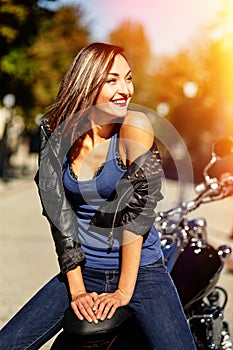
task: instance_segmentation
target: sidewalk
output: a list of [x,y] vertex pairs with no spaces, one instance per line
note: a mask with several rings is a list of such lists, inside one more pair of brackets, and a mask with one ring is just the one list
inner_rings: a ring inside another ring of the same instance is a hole
[[[54,246],[47,221],[41,214],[41,208],[36,187],[31,176],[24,179],[13,180],[8,183],[0,183],[0,243],[1,247],[0,262],[0,329],[7,321],[37,290],[55,274],[59,271]],[[217,246],[221,244],[230,244],[233,248],[233,242],[228,237],[233,223],[232,210],[233,198],[231,197],[222,201],[204,205],[193,213],[193,217],[204,216],[207,220],[209,229],[208,233],[209,241],[213,244]],[[225,270],[222,275],[218,284],[226,289],[229,295],[229,299],[225,313],[225,318],[230,324],[233,335],[233,275]],[[167,210],[170,202],[174,201],[177,196],[177,183],[168,180],[165,191],[165,205]],[[48,350],[50,342],[41,349]],[[158,206],[158,210],[162,209]]]
[[[59,271],[53,243],[52,239],[46,219],[41,214],[41,208],[36,187],[32,179],[27,179],[23,180],[13,180],[8,183],[0,183],[0,244],[1,248],[0,261],[0,328],[4,325],[27,300],[44,284]],[[49,343],[41,349],[49,350]]]

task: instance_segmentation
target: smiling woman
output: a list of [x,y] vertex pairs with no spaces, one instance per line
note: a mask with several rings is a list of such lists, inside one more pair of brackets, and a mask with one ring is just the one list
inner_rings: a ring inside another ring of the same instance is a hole
[[164,262],[158,233],[154,225],[156,204],[163,198],[161,191],[162,172],[161,161],[150,121],[144,113],[127,109],[133,93],[133,86],[130,67],[127,61],[123,48],[105,43],[92,43],[78,53],[62,81],[55,102],[43,119],[41,127],[42,137],[39,161],[39,168],[36,178],[44,214],[49,221],[61,270],[60,275],[55,277],[32,298],[0,332],[0,350],[9,350],[38,349],[61,329],[63,316],[69,306],[80,321],[94,323],[112,318],[118,308],[128,305],[133,310],[143,332],[151,349],[164,350],[195,350],[195,345],[184,314],[178,295]]
[[125,58],[121,54],[117,54],[115,58],[114,62],[111,69],[108,74],[106,80],[98,97],[96,103],[98,107],[105,111],[110,113],[110,115],[114,115],[118,117],[123,117],[126,115],[129,103],[131,99],[133,92],[133,87],[131,70]]

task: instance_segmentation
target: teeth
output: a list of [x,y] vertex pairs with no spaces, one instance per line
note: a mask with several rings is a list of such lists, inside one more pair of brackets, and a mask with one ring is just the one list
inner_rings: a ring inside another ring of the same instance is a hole
[[127,102],[124,100],[118,100],[116,101],[112,101],[116,104],[124,104]]

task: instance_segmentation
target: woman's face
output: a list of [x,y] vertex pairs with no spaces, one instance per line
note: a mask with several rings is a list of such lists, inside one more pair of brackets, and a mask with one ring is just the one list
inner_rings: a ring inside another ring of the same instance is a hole
[[96,103],[98,107],[106,112],[118,117],[123,117],[126,115],[129,103],[133,94],[133,87],[131,70],[126,60],[122,55],[118,54],[115,58],[112,67],[109,72],[106,80],[98,96]]

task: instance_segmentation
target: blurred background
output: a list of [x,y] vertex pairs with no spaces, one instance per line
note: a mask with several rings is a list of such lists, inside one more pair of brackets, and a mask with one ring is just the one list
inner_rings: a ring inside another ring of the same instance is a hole
[[[124,46],[133,69],[135,90],[133,102],[158,112],[172,124],[181,136],[189,152],[193,165],[195,182],[200,181],[203,167],[209,159],[212,140],[233,133],[233,0],[185,0],[129,0],[125,1],[91,0],[0,0],[0,65],[0,178],[7,181],[13,176],[19,176],[22,170],[24,175],[35,162],[36,154],[38,150],[38,123],[46,108],[53,100],[57,92],[60,80],[78,51],[92,41],[105,41]],[[177,176],[173,160],[168,151],[164,150],[163,154],[166,177],[173,178]],[[178,149],[177,156],[182,157],[180,153]]]
[[[233,0],[227,0],[82,0],[0,0],[0,243],[2,247],[0,257],[0,326],[4,324],[27,299],[58,270],[54,247],[47,223],[41,215],[41,208],[33,179],[37,166],[39,140],[38,127],[41,117],[55,98],[61,79],[79,50],[93,41],[103,41],[124,46],[133,70],[133,79],[135,87],[135,94],[132,102],[155,112],[177,131],[183,143],[177,144],[171,155],[169,151],[163,144],[159,144],[166,178],[172,181],[169,183],[170,203],[177,195],[177,172],[176,165],[188,154],[192,164],[194,184],[202,181],[202,170],[210,159],[212,141],[233,134]],[[233,234],[232,197],[209,205],[199,212],[209,221],[210,239],[215,244],[232,243]],[[232,299],[232,272],[225,271],[222,280]],[[233,300],[230,299],[228,315],[233,326],[232,311]],[[181,192],[185,192],[184,185]],[[185,147],[185,152],[180,146]]]

